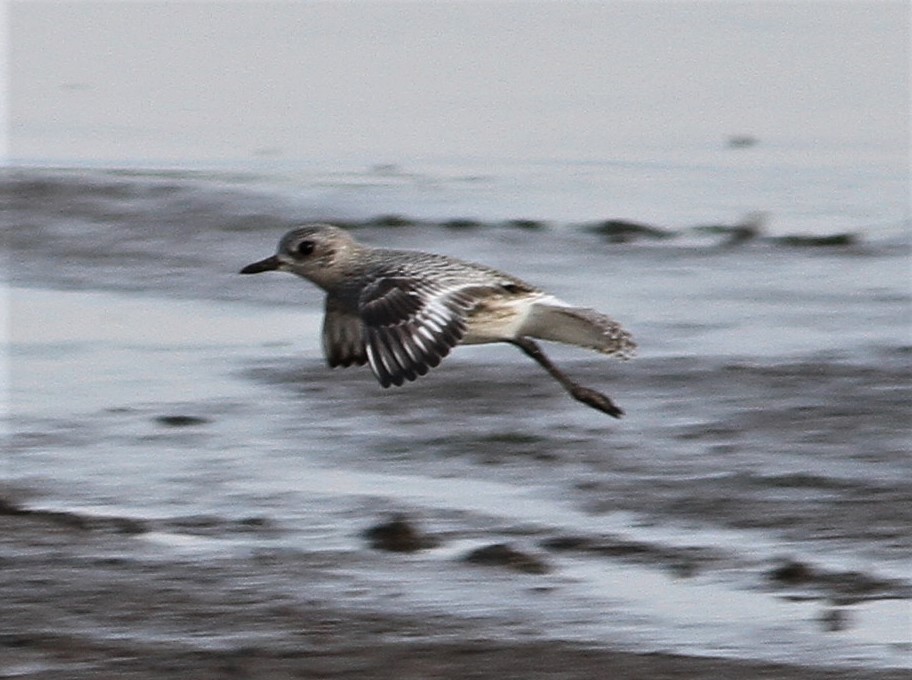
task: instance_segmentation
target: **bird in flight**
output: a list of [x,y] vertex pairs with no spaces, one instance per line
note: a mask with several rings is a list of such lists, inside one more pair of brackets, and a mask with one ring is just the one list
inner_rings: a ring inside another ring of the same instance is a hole
[[636,346],[630,334],[618,323],[595,310],[573,306],[513,276],[485,266],[437,254],[375,248],[360,244],[346,230],[327,224],[310,224],[291,230],[281,238],[276,254],[242,268],[241,275],[284,270],[307,279],[326,291],[322,344],[330,367],[368,364],[383,388],[415,380],[440,363],[456,345],[502,342],[513,344],[543,367],[574,399],[618,419],[624,413],[607,395],[576,383],[552,363],[533,338],[579,346],[624,359],[631,357]]

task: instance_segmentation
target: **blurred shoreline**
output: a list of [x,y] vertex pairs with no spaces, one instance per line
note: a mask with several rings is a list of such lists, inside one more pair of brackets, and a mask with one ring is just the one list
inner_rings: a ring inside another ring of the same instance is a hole
[[443,614],[385,613],[344,606],[334,597],[319,596],[292,584],[329,579],[326,556],[301,552],[255,554],[248,557],[189,562],[157,555],[122,528],[66,526],[48,517],[0,513],[0,543],[5,554],[0,589],[4,604],[0,672],[20,678],[89,678],[104,674],[132,680],[178,677],[206,678],[240,674],[263,678],[306,677],[409,678],[463,678],[470,674],[532,680],[559,677],[595,678],[762,678],[823,680],[897,680],[908,677],[908,671],[790,665],[660,653],[639,653],[545,639],[498,638],[489,625],[480,630],[472,619]]

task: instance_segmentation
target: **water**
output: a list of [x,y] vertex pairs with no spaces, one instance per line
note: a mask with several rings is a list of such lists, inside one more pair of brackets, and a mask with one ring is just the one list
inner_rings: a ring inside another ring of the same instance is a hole
[[[331,551],[338,578],[321,587],[350,593],[353,606],[376,608],[395,595],[396,606],[486,620],[492,637],[529,635],[650,649],[820,664],[908,665],[910,459],[908,455],[909,375],[907,247],[899,234],[865,232],[858,246],[803,248],[761,241],[730,248],[685,230],[672,241],[612,244],[569,223],[528,231],[498,225],[456,230],[431,225],[360,228],[359,236],[368,242],[446,252],[502,266],[578,302],[609,311],[635,332],[642,356],[626,365],[556,347],[555,356],[570,372],[613,395],[629,415],[618,424],[569,400],[533,365],[508,346],[459,350],[431,375],[406,389],[382,391],[366,370],[330,371],[320,357],[321,294],[288,276],[237,277],[239,267],[268,253],[292,216],[283,182],[270,193],[264,179],[153,172],[30,170],[9,175],[14,266],[10,270],[10,446],[4,482],[38,509],[143,521],[146,529],[137,539],[181,558],[201,561],[258,550]],[[441,539],[440,546],[402,562],[378,558],[358,534],[389,512],[404,512]],[[552,568],[546,577],[495,576],[486,587],[457,558],[473,548],[502,541],[543,556]],[[783,584],[772,576],[790,562],[805,566],[811,576]],[[847,616],[845,629],[829,633],[821,621],[833,607]],[[169,425],[169,415],[198,418],[185,428]],[[237,530],[253,517],[271,530]]]
[[[64,147],[52,128],[27,127],[12,139],[17,164],[2,177],[4,238],[10,255],[5,300],[8,451],[3,462],[2,498],[103,531],[112,518],[137,528],[119,558],[212,570],[260,604],[292,597],[324,598],[347,611],[409,615],[431,622],[468,622],[479,637],[510,640],[570,640],[610,648],[874,669],[911,666],[912,498],[909,435],[912,359],[907,147],[866,137],[868,127],[839,129],[831,120],[802,119],[803,140],[756,127],[759,144],[738,150],[724,144],[732,129],[689,118],[687,141],[659,134],[651,142],[590,148],[555,132],[540,148],[486,147],[490,139],[419,154],[405,142],[395,155],[377,145],[349,155],[304,155],[290,129],[279,135],[278,152],[232,159],[212,138],[163,160],[138,142],[179,132],[181,117],[138,119],[149,135],[110,156],[117,130],[86,102],[71,111],[99,127],[71,126]],[[283,230],[308,218],[345,222],[370,244],[441,252],[503,268],[566,299],[604,311],[623,322],[640,344],[639,358],[623,364],[571,348],[552,348],[554,359],[575,377],[610,394],[628,415],[618,423],[570,400],[538,367],[510,347],[462,348],[424,378],[401,389],[381,390],[366,369],[329,370],[320,355],[321,292],[289,276],[238,277],[241,266],[270,254]],[[58,623],[93,639],[185,640],[189,628],[153,617],[143,624],[79,616]],[[435,546],[406,556],[371,550],[361,531],[393,513],[403,513],[438,541]],[[546,574],[523,574],[465,564],[471,549],[505,542],[547,564]],[[629,220],[663,229],[668,238],[614,242],[588,228],[606,218]],[[735,226],[757,210],[767,215],[758,234],[742,243],[695,226]],[[201,647],[235,644],[244,633],[214,624],[190,636]],[[771,29],[758,8],[741,17],[755,40]],[[102,86],[93,81],[40,96],[77,97]],[[781,237],[846,235],[843,244],[826,246]],[[21,35],[41,13],[59,8],[13,12]],[[739,17],[693,10],[687,21],[732,22]],[[393,213],[415,221],[409,226],[377,226],[372,219]],[[13,113],[28,111],[39,95],[30,89]],[[876,92],[867,61],[857,61],[859,73]],[[807,39],[831,46],[824,26]],[[600,122],[596,109],[584,115],[584,130]],[[478,226],[440,226],[453,219],[478,220]],[[511,219],[537,220],[535,229],[506,224]],[[210,589],[184,583],[188,598]],[[640,107],[644,136],[652,104]]]

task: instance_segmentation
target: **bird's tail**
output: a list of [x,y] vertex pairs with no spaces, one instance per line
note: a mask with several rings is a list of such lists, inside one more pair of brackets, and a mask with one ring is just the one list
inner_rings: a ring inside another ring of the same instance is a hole
[[520,330],[520,335],[568,344],[591,349],[623,359],[631,358],[635,354],[636,344],[631,335],[616,321],[592,309],[573,307],[553,299],[540,301],[533,305]]

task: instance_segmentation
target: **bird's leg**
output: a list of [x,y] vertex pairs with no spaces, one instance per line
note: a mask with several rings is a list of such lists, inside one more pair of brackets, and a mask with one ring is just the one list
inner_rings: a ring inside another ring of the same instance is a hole
[[613,417],[620,418],[624,413],[619,407],[615,405],[609,397],[595,390],[583,386],[575,382],[554,365],[544,353],[538,344],[529,338],[523,337],[509,341],[542,366],[554,379],[558,381],[573,398]]

